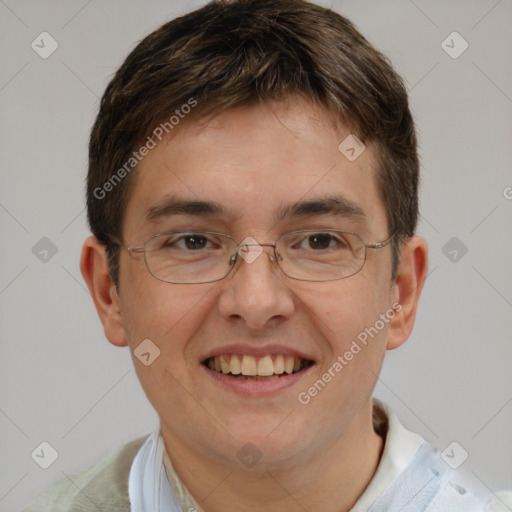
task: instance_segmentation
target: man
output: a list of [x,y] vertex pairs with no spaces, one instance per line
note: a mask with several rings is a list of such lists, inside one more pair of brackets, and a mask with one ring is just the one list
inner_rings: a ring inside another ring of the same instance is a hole
[[418,162],[415,133],[404,86],[385,58],[360,35],[350,22],[329,10],[301,0],[219,0],[167,24],[145,38],[128,57],[107,88],[91,135],[87,198],[88,215],[93,236],[85,241],[80,265],[110,343],[130,347],[139,380],[160,418],[160,430],[127,445],[89,470],[58,484],[25,510],[200,511],[433,511],[467,512],[499,509],[488,497],[468,489],[459,476],[451,473],[436,451],[419,436],[404,429],[392,411],[371,397],[386,351],[404,344],[412,329],[427,269],[426,241],[414,235],[418,213]]

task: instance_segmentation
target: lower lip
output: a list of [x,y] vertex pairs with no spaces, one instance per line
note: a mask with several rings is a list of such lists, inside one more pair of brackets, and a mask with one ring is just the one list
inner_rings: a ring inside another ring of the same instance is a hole
[[260,396],[264,395],[269,396],[279,393],[282,390],[292,386],[305,376],[312,369],[314,364],[297,373],[293,374],[284,374],[276,379],[266,380],[251,380],[241,379],[224,374],[212,370],[201,364],[202,369],[212,378],[226,388],[237,393],[248,396]]

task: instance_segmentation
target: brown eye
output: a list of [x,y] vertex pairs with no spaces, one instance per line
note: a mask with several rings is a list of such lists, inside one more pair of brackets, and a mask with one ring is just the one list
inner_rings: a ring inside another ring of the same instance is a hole
[[184,244],[187,249],[194,250],[202,249],[208,244],[208,240],[205,236],[195,234],[189,235],[182,237]]
[[324,249],[329,248],[330,244],[333,239],[331,235],[323,233],[317,233],[308,237],[309,247],[313,249]]

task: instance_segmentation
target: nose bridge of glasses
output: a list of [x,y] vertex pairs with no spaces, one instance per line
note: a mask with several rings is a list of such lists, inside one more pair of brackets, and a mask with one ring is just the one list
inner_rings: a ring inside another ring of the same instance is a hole
[[[252,263],[254,261],[264,252],[266,247],[270,247],[272,249],[269,255],[270,261],[274,262],[276,253],[275,249],[276,245],[275,243],[260,243],[255,240],[251,238],[245,240],[237,246],[235,255],[232,256],[230,263],[233,263],[238,255],[248,263]],[[277,253],[277,261],[282,259]]]
[[248,242],[243,242],[238,245],[238,250],[241,250],[241,248],[248,246],[263,247],[268,246],[274,248],[276,244],[270,243]]

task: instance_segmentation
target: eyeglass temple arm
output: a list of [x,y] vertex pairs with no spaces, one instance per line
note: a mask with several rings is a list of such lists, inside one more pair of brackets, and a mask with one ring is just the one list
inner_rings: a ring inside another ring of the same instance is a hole
[[144,246],[134,247],[128,247],[123,244],[117,237],[113,235],[107,234],[107,237],[115,244],[121,247],[125,247],[127,251],[129,254],[136,253],[143,253],[144,251]]
[[386,246],[387,245],[391,242],[395,235],[393,234],[387,239],[383,241],[369,244],[366,244],[367,249],[368,248],[375,249],[379,249]]

